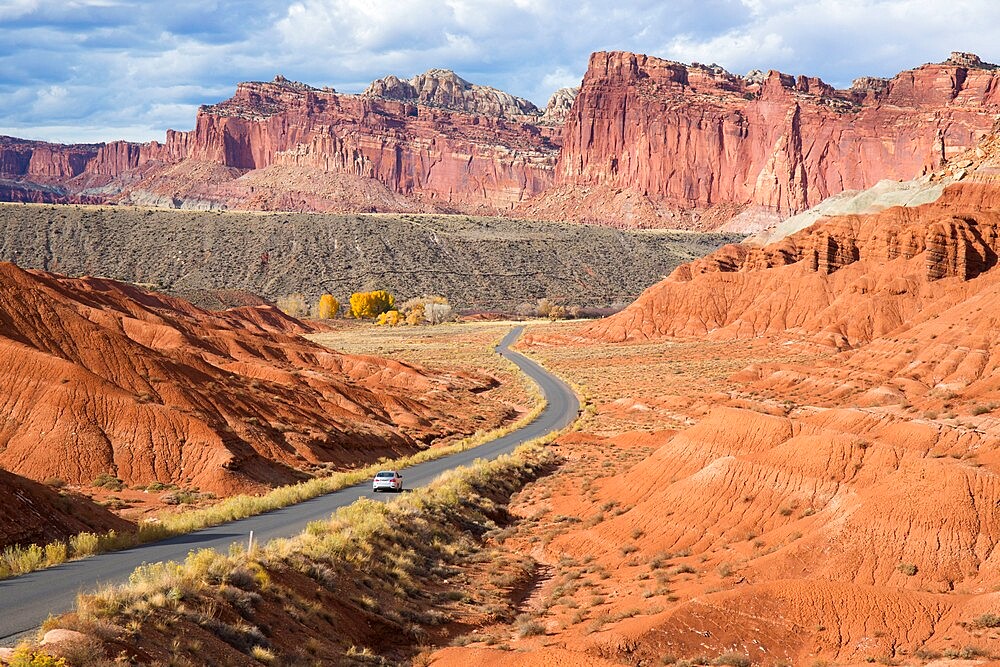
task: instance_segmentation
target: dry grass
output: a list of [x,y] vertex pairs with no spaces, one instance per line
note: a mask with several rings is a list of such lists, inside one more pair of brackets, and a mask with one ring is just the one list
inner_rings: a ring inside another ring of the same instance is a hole
[[[504,512],[503,505],[517,489],[551,468],[555,455],[540,442],[520,447],[514,454],[450,472],[432,484],[387,503],[363,499],[337,512],[330,520],[311,523],[298,537],[274,541],[250,553],[238,548],[225,555],[208,549],[191,553],[183,563],[157,563],[137,568],[125,585],[109,586],[94,594],[79,596],[75,615],[48,621],[45,628],[68,627],[96,636],[102,628],[128,629],[133,640],[166,621],[192,623],[223,638],[226,643],[264,663],[288,664],[290,646],[306,646],[305,634],[320,642],[335,641],[321,621],[336,623],[322,604],[288,605],[297,598],[286,583],[292,571],[305,575],[333,595],[343,596],[347,582],[363,580],[368,594],[358,597],[357,608],[407,626],[416,640],[429,629],[448,623],[457,607],[480,608],[495,602],[481,586],[461,591],[457,580],[439,594],[433,610],[427,607],[427,591],[447,585],[461,568],[478,561],[491,566],[498,559],[489,552],[476,559],[475,554],[485,548],[481,538]],[[229,609],[248,611],[254,620],[272,617],[255,611],[278,606],[296,618],[295,631],[304,635],[281,646],[276,629],[232,622]],[[537,634],[539,629],[526,623],[526,635]],[[391,598],[392,605],[379,604]]]
[[[388,328],[356,323],[347,324],[342,332],[313,336],[317,342],[355,353],[390,355],[412,362],[455,369],[483,368],[501,380],[499,390],[523,412],[517,420],[494,430],[474,434],[447,445],[430,448],[409,456],[377,463],[352,471],[335,473],[296,484],[277,488],[261,496],[237,495],[208,507],[180,513],[168,513],[140,524],[138,534],[107,533],[102,535],[84,533],[71,537],[68,543],[54,542],[42,547],[35,545],[9,547],[0,554],[0,580],[84,557],[168,538],[289,506],[366,481],[379,470],[387,468],[401,469],[472,448],[504,436],[530,423],[544,410],[546,404],[536,386],[511,363],[492,350],[513,324],[492,322],[415,327]],[[372,340],[380,347],[371,349]]]

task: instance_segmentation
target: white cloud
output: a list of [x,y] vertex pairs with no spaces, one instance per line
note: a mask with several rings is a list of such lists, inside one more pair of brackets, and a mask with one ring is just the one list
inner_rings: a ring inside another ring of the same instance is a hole
[[140,0],[0,0],[0,125],[7,131],[66,140],[76,126],[80,139],[119,138],[162,139],[165,128],[190,129],[197,105],[223,100],[242,79],[268,80],[278,73],[315,85],[332,85],[345,92],[358,92],[372,79],[391,73],[407,77],[432,67],[452,68],[468,80],[505,89],[543,106],[555,88],[578,84],[592,50],[629,50],[684,61],[715,62],[739,74],[755,67],[818,76],[842,86],[858,75],[887,75],[930,61],[941,61],[954,49],[977,52],[986,59],[1000,60],[1000,27],[994,0],[671,0],[619,0],[614,3],[579,0],[227,0],[151,3]]

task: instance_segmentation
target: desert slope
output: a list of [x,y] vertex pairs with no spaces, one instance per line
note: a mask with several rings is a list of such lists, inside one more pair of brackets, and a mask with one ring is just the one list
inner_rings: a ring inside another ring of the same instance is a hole
[[105,533],[111,529],[120,532],[131,530],[134,525],[91,501],[71,493],[61,492],[47,486],[0,469],[0,550],[12,545],[43,544],[66,539],[81,532]]
[[272,309],[247,308],[213,314],[177,300],[104,279],[70,279],[4,264],[0,266],[0,404],[6,417],[0,432],[0,466],[36,480],[55,476],[72,483],[88,483],[107,472],[129,484],[175,483],[224,494],[296,481],[325,465],[350,466],[418,449],[437,437],[480,429],[484,422],[472,423],[467,407],[473,405],[489,424],[506,417],[507,409],[475,395],[496,383],[483,376],[434,373],[409,365],[375,357],[342,355],[297,337],[308,327]]

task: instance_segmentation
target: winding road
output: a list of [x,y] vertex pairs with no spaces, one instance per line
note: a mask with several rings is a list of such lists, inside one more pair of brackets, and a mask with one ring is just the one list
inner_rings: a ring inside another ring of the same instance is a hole
[[[226,552],[232,542],[246,542],[251,530],[256,544],[297,534],[310,522],[327,518],[335,511],[363,497],[388,498],[392,494],[372,494],[370,482],[365,482],[299,504],[166,540],[68,563],[0,582],[0,646],[37,627],[51,614],[60,614],[71,610],[78,592],[92,589],[104,583],[125,581],[135,568],[145,563],[184,559],[191,550],[211,548]],[[535,420],[518,430],[483,445],[407,468],[404,475],[404,487],[413,488],[425,485],[447,470],[470,463],[477,459],[492,459],[509,452],[519,445],[565,427],[574,421],[579,411],[579,402],[570,387],[534,362],[509,348],[525,328],[519,325],[506,335],[495,350],[511,361],[538,384],[547,402],[546,408]]]

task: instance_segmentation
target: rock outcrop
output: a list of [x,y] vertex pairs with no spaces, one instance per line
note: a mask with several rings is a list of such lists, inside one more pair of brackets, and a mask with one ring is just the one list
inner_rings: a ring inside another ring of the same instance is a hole
[[579,92],[579,87],[565,87],[556,91],[550,98],[541,119],[541,123],[553,125],[561,126],[565,123],[574,102]]
[[392,75],[372,82],[362,95],[368,97],[377,97],[500,118],[532,121],[541,113],[535,105],[529,101],[492,87],[473,84],[458,76],[455,72],[445,69],[432,69],[404,81]]
[[[613,210],[601,212],[605,222],[650,226],[677,226],[685,223],[684,213],[710,213],[721,204],[760,210],[774,217],[799,212],[840,191],[869,188],[882,179],[909,179],[939,167],[944,161],[976,144],[990,129],[1000,108],[1000,73],[970,56],[954,56],[944,63],[925,65],[887,80],[861,79],[849,90],[836,90],[817,78],[793,77],[772,70],[765,76],[738,77],[714,66],[688,65],[630,53],[594,53],[564,130],[555,189],[530,204],[530,211],[541,216],[593,217],[593,206],[578,206],[593,191],[603,198],[617,196],[624,205],[616,217]],[[647,218],[633,215],[640,205],[622,198],[624,192],[642,200]]]

